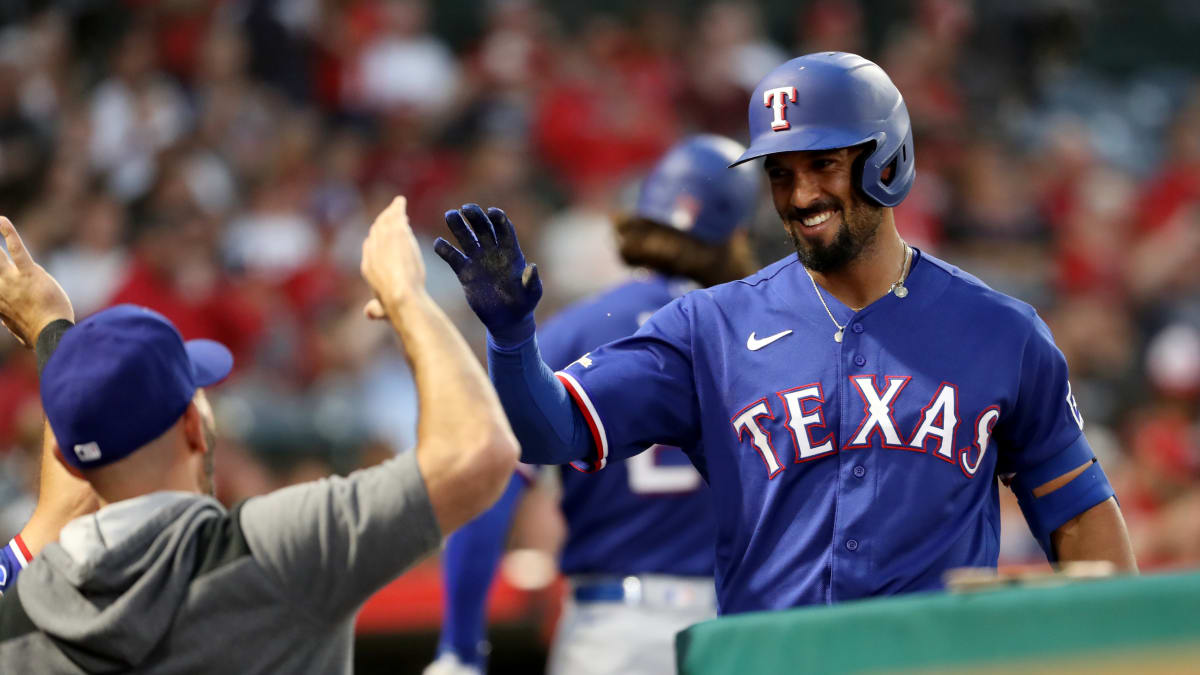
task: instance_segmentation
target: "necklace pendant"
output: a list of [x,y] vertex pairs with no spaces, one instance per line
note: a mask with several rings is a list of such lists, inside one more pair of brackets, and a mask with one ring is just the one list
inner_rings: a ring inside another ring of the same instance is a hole
[[894,290],[894,294],[899,298],[905,298],[908,294],[907,288],[903,285],[898,285]]
[[836,343],[841,343],[843,339],[843,330],[839,329],[834,335],[834,339]]

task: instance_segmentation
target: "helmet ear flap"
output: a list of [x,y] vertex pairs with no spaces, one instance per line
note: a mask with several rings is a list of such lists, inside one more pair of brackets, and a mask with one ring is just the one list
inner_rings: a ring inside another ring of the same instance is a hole
[[911,133],[898,145],[886,159],[880,159],[880,163],[871,162],[871,170],[867,171],[867,160],[872,158],[876,151],[878,141],[872,141],[873,145],[871,151],[863,152],[857,159],[855,166],[862,172],[856,175],[855,182],[877,206],[892,207],[898,204],[907,194],[912,184],[914,166]]
[[865,173],[866,160],[873,155],[878,146],[877,140],[870,140],[854,148],[859,151],[852,164],[851,171],[852,184],[860,196],[877,206],[881,205],[878,200],[869,194]]

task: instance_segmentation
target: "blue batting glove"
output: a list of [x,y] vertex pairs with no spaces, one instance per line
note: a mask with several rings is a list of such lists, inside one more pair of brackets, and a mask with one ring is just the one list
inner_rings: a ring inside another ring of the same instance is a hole
[[486,327],[494,343],[501,348],[516,348],[533,336],[536,328],[533,313],[543,291],[535,264],[527,264],[516,237],[512,223],[500,208],[489,208],[486,214],[477,204],[466,204],[459,210],[446,211],[444,218],[462,250],[440,237],[434,242],[434,250],[454,271],[463,287],[469,305]]

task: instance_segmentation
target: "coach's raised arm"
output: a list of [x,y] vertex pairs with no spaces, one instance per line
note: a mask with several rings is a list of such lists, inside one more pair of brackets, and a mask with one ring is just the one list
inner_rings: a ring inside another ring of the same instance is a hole
[[441,538],[487,508],[501,495],[514,469],[519,450],[490,382],[458,331],[425,291],[425,272],[417,243],[408,223],[405,198],[397,197],[376,219],[363,246],[362,273],[376,295],[368,313],[377,319],[380,307],[405,345],[418,390],[419,417],[416,450],[371,470],[285,490],[246,502],[241,521],[252,550],[294,593],[295,602],[318,609],[318,616],[352,613],[372,593],[440,544]]
[[[69,522],[0,600],[0,673],[163,672],[246,673],[350,673],[354,616],[360,605],[374,592],[439,545],[442,537],[496,501],[511,476],[519,450],[492,388],[461,337],[424,291],[424,268],[400,197],[375,220],[363,249],[362,273],[375,293],[369,315],[388,319],[404,342],[419,392],[420,415],[417,448],[370,469],[299,485],[248,500],[227,512],[212,496],[213,417],[202,388],[220,382],[233,368],[229,350],[210,340],[185,341],[167,319],[147,309],[126,304],[99,312],[66,331],[42,374],[42,401],[66,467],[92,485],[102,509]],[[13,306],[40,301],[21,284],[4,279],[0,312],[28,340],[45,322],[14,323]],[[14,274],[46,273],[30,261]]]

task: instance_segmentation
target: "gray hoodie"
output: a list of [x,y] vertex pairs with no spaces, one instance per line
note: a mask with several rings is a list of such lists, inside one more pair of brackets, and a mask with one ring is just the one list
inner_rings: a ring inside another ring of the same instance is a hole
[[299,485],[246,501],[228,512],[214,499],[189,493],[161,492],[111,504],[95,514],[72,521],[23,573],[13,590],[0,599],[0,673],[351,673],[354,618],[359,607],[370,595],[440,544],[440,533],[412,451],[381,465],[346,476]]

